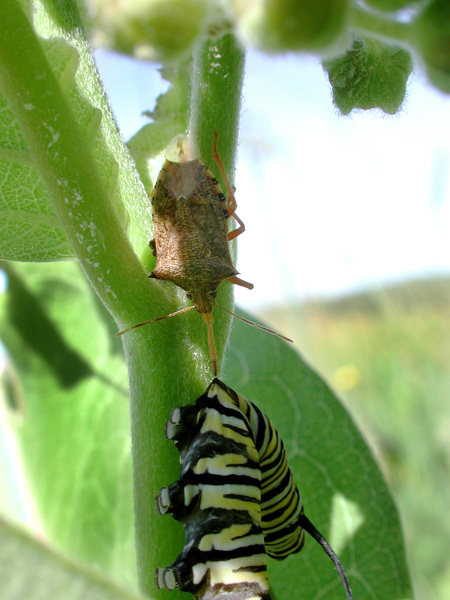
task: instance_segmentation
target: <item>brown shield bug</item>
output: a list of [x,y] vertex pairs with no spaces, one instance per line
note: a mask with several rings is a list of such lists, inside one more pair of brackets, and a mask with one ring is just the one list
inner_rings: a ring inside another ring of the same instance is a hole
[[[213,156],[224,179],[228,194],[228,203],[217,180],[212,173],[196,155],[187,136],[179,135],[172,140],[166,152],[166,158],[151,195],[154,230],[154,239],[149,242],[156,259],[156,265],[149,277],[171,282],[185,290],[193,305],[167,315],[129,327],[116,335],[121,335],[132,329],[195,309],[201,314],[207,327],[209,349],[214,375],[217,376],[217,356],[214,337],[212,312],[218,287],[224,279],[252,290],[253,285],[237,277],[238,273],[232,263],[228,243],[246,230],[244,224],[235,213],[237,204],[217,150],[217,133],[215,133]],[[273,331],[236,315],[217,305],[222,310],[250,324],[276,335]],[[227,226],[228,220],[232,215],[237,222],[238,227],[228,233]],[[291,341],[283,336],[278,337]]]

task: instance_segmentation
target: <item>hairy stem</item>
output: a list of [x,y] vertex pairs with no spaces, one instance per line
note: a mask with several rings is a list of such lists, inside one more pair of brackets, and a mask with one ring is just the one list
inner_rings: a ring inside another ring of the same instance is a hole
[[[124,340],[129,364],[138,381],[132,399],[133,461],[135,494],[138,571],[141,591],[155,595],[154,568],[168,566],[181,550],[184,538],[181,526],[168,516],[157,516],[154,506],[154,498],[160,487],[171,484],[180,475],[175,449],[163,438],[164,426],[173,407],[191,403],[203,392],[211,377],[206,328],[198,313],[192,311],[164,322],[148,325],[154,328],[165,328],[170,332],[171,354],[163,359],[155,355],[161,389],[153,388],[142,371],[132,367],[141,364],[143,349],[129,338]],[[228,173],[234,165],[239,118],[244,59],[232,36],[226,36],[217,42],[206,41],[195,53],[191,108],[191,132],[206,163],[214,171],[215,165],[212,157],[214,130],[218,131],[221,141],[220,152]],[[213,327],[221,360],[229,329],[229,318],[219,318]],[[224,283],[218,302],[231,305],[231,285]],[[161,589],[157,597],[173,599],[174,593]],[[155,432],[153,439],[149,435],[149,431]],[[141,332],[137,330],[134,335],[141,336]]]
[[[190,117],[190,131],[203,159],[221,183],[222,189],[226,193],[225,183],[213,157],[214,131],[218,133],[218,151],[229,181],[233,185],[240,117],[242,89],[245,65],[245,55],[232,35],[228,34],[216,41],[208,40],[199,45],[194,55],[192,94]],[[223,361],[224,350],[229,336],[231,317],[225,313],[214,310],[214,329],[218,348],[219,366]],[[224,282],[219,289],[217,304],[232,310],[233,298],[232,285],[228,282]],[[233,222],[230,228],[235,228]]]

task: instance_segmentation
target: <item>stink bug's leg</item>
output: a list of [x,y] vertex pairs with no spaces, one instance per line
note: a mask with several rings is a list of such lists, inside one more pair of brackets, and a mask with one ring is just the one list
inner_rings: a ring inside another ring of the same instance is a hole
[[245,226],[243,222],[238,216],[235,212],[232,215],[237,222],[239,223],[240,227],[227,233],[227,240],[230,241],[234,239],[244,232],[245,230]]
[[213,370],[214,376],[217,376],[217,354],[216,349],[213,329],[213,325],[214,321],[212,313],[202,313],[203,318],[207,327],[208,337],[208,343],[209,349]]
[[195,308],[193,306],[189,306],[173,313],[147,321],[128,327],[128,328],[117,333],[114,337],[118,337],[124,334],[133,329],[135,329],[157,321],[163,320],[189,311]]
[[[228,194],[228,217],[232,216],[237,208],[237,204],[235,198],[234,193],[229,182],[223,165],[219,155],[217,151],[217,145],[218,135],[216,131],[214,133],[214,141],[213,156],[220,171],[224,179]],[[243,226],[242,222],[239,223]]]
[[218,135],[216,131],[214,133],[214,143],[213,156],[220,171],[224,179],[224,180],[228,194],[228,218],[233,216],[239,225],[239,228],[228,233],[227,236],[228,241],[231,241],[245,231],[245,226],[243,222],[235,213],[237,206],[235,197],[219,155],[217,151],[217,143]]
[[237,318],[242,321],[250,325],[267,332],[280,338],[286,341],[293,343],[293,340],[287,337],[280,334],[273,330],[262,325],[246,319],[231,312],[219,305],[215,304],[215,306],[230,315]]
[[228,278],[228,281],[230,281],[230,283],[238,285],[246,288],[250,290],[254,288],[254,284],[245,281],[235,276],[233,276]]

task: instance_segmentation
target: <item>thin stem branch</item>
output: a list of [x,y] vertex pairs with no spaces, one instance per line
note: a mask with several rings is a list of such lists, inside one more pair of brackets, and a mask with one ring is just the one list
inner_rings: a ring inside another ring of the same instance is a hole
[[350,25],[352,29],[371,35],[377,38],[401,43],[409,41],[411,27],[409,23],[405,22],[401,22],[390,17],[383,16],[375,12],[372,12],[355,4],[351,7],[350,16]]

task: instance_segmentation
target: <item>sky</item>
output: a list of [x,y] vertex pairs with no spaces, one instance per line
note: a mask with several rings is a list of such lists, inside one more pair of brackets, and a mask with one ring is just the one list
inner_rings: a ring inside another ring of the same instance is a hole
[[[238,269],[243,278],[255,284],[254,291],[236,288],[236,303],[249,310],[289,301],[341,295],[410,278],[450,274],[450,98],[432,88],[419,70],[409,79],[406,102],[397,116],[387,116],[378,111],[360,112],[348,117],[339,116],[332,103],[329,83],[317,59],[303,56],[270,57],[251,51],[248,55],[243,97],[239,153],[236,169],[236,196],[239,216],[246,223],[246,232],[239,237]],[[126,140],[149,121],[141,112],[153,108],[157,96],[168,87],[161,78],[155,64],[135,61],[101,50],[96,53],[97,62],[116,117]]]

